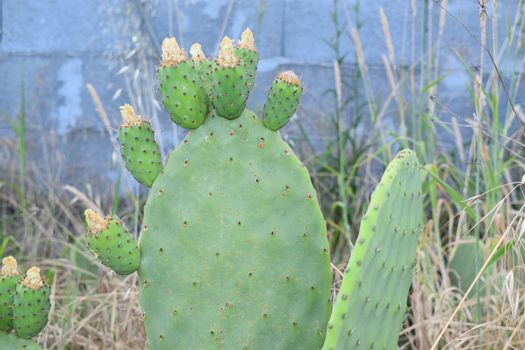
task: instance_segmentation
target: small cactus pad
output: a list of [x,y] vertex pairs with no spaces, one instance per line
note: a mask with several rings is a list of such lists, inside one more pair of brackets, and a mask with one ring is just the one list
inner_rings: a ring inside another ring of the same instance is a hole
[[126,104],[120,107],[122,116],[124,121],[118,132],[118,139],[121,146],[121,150],[123,159],[127,168],[138,182],[150,187],[158,175],[162,170],[162,163],[159,148],[155,140],[154,134],[149,122],[145,121],[136,115],[132,107]]
[[276,131],[280,129],[286,125],[295,112],[299,102],[299,99],[302,93],[302,89],[300,80],[294,72],[290,71],[286,71],[278,74],[274,81],[270,90],[265,104],[263,110],[263,122],[266,127],[271,130]]
[[172,153],[163,173],[155,181],[144,209],[144,223],[140,238],[142,264],[138,271],[141,283],[140,302],[144,314],[149,349],[263,349],[319,349],[322,344],[329,313],[330,283],[331,279],[326,228],[307,170],[280,136],[264,127],[252,112],[245,111],[240,118],[232,121],[212,114],[201,127],[191,132]]
[[25,279],[18,283],[16,289],[16,293],[14,299],[14,308],[13,312],[14,320],[14,328],[17,336],[24,339],[29,339],[37,335],[47,323],[50,306],[50,288],[45,284],[40,275],[40,269],[36,267],[32,267],[27,272]]
[[418,239],[422,229],[422,217],[421,172],[417,158],[412,150],[402,150],[388,166],[378,186],[372,195],[369,207],[362,221],[356,244],[352,252],[328,325],[327,335],[323,350],[372,349],[396,349],[399,335],[406,309],[407,297],[413,274],[413,267]]
[[207,114],[208,98],[197,72],[192,61],[188,60],[184,51],[178,45],[174,37],[169,39],[164,39],[162,46],[163,54],[163,60],[158,70],[159,88],[163,104],[166,110],[170,115],[173,122],[182,127],[188,129],[193,129],[199,127],[204,121]]
[[234,54],[241,60],[241,64],[244,66],[248,79],[247,81],[248,89],[251,90],[254,84],[256,76],[256,72],[259,59],[257,51],[255,47],[254,39],[252,31],[248,27],[242,34],[239,42],[237,46],[234,50]]
[[234,55],[234,50],[232,40],[225,36],[220,45],[220,51],[216,63],[212,72],[212,85],[210,89],[210,95],[212,102],[217,114],[223,118],[232,119],[238,118],[244,110],[248,97],[250,91],[249,86],[249,75],[238,57]]
[[13,328],[13,314],[12,312],[17,283],[21,280],[21,276],[18,271],[16,259],[11,256],[9,256],[2,259],[2,266],[0,274],[0,331],[10,332]]
[[22,339],[18,337],[14,334],[10,334],[6,333],[0,331],[0,349],[5,350],[45,350],[34,342],[30,340]]
[[126,275],[132,273],[137,270],[140,265],[140,252],[137,246],[136,241],[117,218],[104,218],[90,209],[86,209],[85,215],[88,226],[89,234],[86,241],[87,245],[95,254],[104,265],[112,269],[119,275]]

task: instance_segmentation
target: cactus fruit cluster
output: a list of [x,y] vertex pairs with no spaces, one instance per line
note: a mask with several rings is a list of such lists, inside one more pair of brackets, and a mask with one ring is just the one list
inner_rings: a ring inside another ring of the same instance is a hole
[[222,40],[217,59],[207,58],[198,42],[191,46],[190,59],[174,38],[165,39],[162,45],[162,61],[158,70],[159,90],[163,105],[174,123],[189,130],[182,143],[174,149],[163,167],[151,127],[127,105],[120,108],[124,121],[118,136],[125,165],[137,180],[150,188],[138,243],[116,216],[105,217],[91,210],[85,212],[89,232],[86,242],[102,263],[122,275],[137,271],[140,281],[140,301],[147,333],[148,349],[322,349],[390,349],[395,345],[405,310],[421,216],[420,177],[417,159],[412,151],[403,151],[390,165],[372,199],[371,207],[367,213],[330,321],[331,272],[326,226],[307,170],[277,131],[286,125],[295,112],[302,92],[300,78],[292,72],[279,72],[270,89],[261,119],[245,108],[248,96],[254,85],[258,56],[251,31],[247,29],[237,44],[227,37]]
[[[38,267],[31,267],[26,273],[25,277],[19,272],[17,262],[15,258],[9,256],[2,259],[2,267],[0,273],[0,349],[41,349],[33,342],[28,340],[37,335],[43,328],[47,324],[50,307],[50,288],[42,278]],[[14,334],[10,333],[14,330]]]

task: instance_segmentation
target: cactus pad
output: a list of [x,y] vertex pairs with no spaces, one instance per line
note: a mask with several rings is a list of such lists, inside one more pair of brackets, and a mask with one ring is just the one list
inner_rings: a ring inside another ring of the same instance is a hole
[[277,75],[268,94],[267,100],[263,109],[263,123],[268,128],[275,131],[280,129],[286,125],[295,112],[299,102],[299,99],[302,93],[302,89],[300,81],[296,74],[291,71],[285,71]]
[[149,123],[136,116],[131,106],[125,105],[120,108],[124,121],[118,132],[118,139],[121,146],[121,151],[126,167],[132,174],[137,181],[149,187],[150,187],[155,179],[162,170],[162,165],[159,148],[155,140],[153,131]]
[[15,335],[6,333],[0,331],[0,349],[11,350],[42,350],[44,349],[34,342],[33,341],[19,338]]
[[329,322],[324,350],[363,349],[395,349],[405,313],[407,297],[413,274],[413,267],[417,243],[422,227],[421,175],[418,161],[415,153],[409,150],[402,150],[388,166],[380,183],[372,195],[369,207],[361,223],[360,231],[342,282]]
[[2,259],[3,265],[0,274],[0,331],[10,332],[13,328],[13,312],[12,312],[17,283],[20,281],[21,277],[17,269],[17,261],[12,257],[7,257]]
[[87,238],[86,244],[91,249],[104,265],[110,267],[117,273],[121,275],[126,275],[132,273],[137,270],[140,265],[140,253],[136,241],[117,218],[103,218],[88,208],[85,213],[90,233]]
[[14,319],[13,324],[17,336],[24,339],[29,339],[37,335],[47,323],[50,306],[50,288],[42,280],[39,273],[40,269],[33,267],[27,271],[27,275],[25,279],[17,285],[14,300],[14,309],[13,313]]
[[145,208],[140,243],[142,262],[138,271],[141,282],[140,301],[144,314],[149,349],[318,349],[322,344],[329,312],[330,276],[328,246],[325,224],[307,170],[277,133],[270,131],[250,112],[246,111],[239,119],[231,120],[211,115],[200,128],[189,133],[183,142],[172,153],[163,173],[155,181]]

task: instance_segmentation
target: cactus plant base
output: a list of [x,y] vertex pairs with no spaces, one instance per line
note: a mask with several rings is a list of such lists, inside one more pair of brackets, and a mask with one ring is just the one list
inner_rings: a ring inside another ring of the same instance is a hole
[[144,212],[144,221],[140,241],[142,264],[138,271],[141,282],[140,301],[144,314],[149,349],[318,349],[322,345],[328,318],[331,277],[325,224],[307,170],[277,133],[266,129],[252,112],[245,111],[239,119],[231,120],[211,115],[200,128],[189,132],[186,138],[171,154],[165,168],[153,185]]
[[0,331],[0,349],[23,350],[45,350],[34,342],[30,340],[26,340],[18,337],[11,333],[11,334],[6,333]]

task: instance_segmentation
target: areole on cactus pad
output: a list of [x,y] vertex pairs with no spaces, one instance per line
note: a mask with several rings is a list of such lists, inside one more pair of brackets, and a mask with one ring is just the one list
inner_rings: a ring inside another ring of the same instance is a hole
[[[136,127],[136,119],[129,118],[132,109],[123,108],[125,122],[119,133],[125,164],[138,181],[151,188],[144,209],[144,218],[138,243],[115,217],[104,218],[92,211],[85,211],[90,233],[87,240],[91,248],[104,264],[122,275],[137,271],[140,281],[140,303],[143,311],[149,349],[321,349],[325,341],[330,312],[331,274],[326,226],[307,170],[277,131],[286,125],[295,112],[302,90],[300,79],[293,71],[278,74],[269,92],[261,120],[245,108],[249,93],[254,84],[258,56],[251,31],[247,29],[237,45],[225,36],[217,60],[207,59],[198,42],[192,45],[189,60],[174,38],[163,41],[163,58],[158,73],[163,104],[175,123],[190,130],[182,142],[170,155],[164,167],[154,158],[144,158],[144,154],[158,154],[153,132],[148,129],[147,135],[132,135],[129,127]],[[382,240],[391,239],[401,251],[408,250],[406,260],[413,258],[418,227],[407,246],[392,235],[382,217],[374,217],[381,232],[362,230],[362,237],[369,243],[360,245],[352,254],[351,264],[356,264],[380,279],[384,277],[369,251]],[[391,195],[390,203],[407,191],[414,192],[421,185],[415,156],[410,152],[410,172],[400,171],[403,181]],[[377,288],[392,287],[396,302],[405,303],[412,267],[407,263],[402,284],[393,286],[390,279],[375,281]],[[340,333],[348,327],[346,322],[332,322],[325,349],[352,349],[348,342],[340,342]],[[396,220],[402,215],[417,215],[419,202],[411,202],[412,213],[399,213],[406,206],[388,206]],[[391,317],[371,312],[366,320],[372,324],[379,317]],[[347,304],[337,303],[333,313],[338,315]],[[388,341],[376,344],[394,344],[398,336],[389,335]],[[420,216],[413,216],[406,221],[415,224]],[[392,329],[396,329],[400,317],[396,314]],[[394,264],[399,261],[388,258],[386,262]],[[383,180],[381,188],[390,186]],[[128,137],[120,137],[124,129]],[[140,125],[148,122],[141,118]]]

